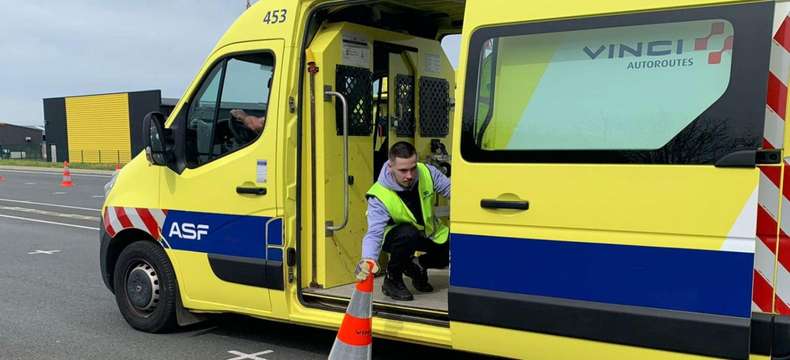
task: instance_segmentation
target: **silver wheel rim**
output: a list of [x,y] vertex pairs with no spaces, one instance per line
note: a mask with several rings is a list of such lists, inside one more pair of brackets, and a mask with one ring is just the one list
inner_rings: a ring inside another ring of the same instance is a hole
[[154,267],[144,261],[138,261],[130,267],[126,277],[126,283],[127,297],[130,303],[136,310],[148,313],[153,311],[159,303],[161,287],[158,275]]

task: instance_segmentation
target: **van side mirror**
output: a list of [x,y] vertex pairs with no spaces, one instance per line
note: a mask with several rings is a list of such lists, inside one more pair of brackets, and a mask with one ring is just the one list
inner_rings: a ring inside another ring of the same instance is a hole
[[146,157],[150,164],[160,166],[168,166],[173,160],[173,145],[172,137],[169,130],[164,128],[164,123],[165,119],[163,114],[159,112],[150,112],[144,117],[143,124],[143,132],[144,136]]

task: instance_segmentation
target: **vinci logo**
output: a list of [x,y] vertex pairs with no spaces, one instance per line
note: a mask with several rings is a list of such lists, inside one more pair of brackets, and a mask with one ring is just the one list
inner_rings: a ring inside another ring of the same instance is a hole
[[[625,41],[601,45],[597,47],[584,46],[582,50],[590,59],[606,58],[610,59],[632,57],[638,58],[643,57],[655,57],[688,54],[693,51],[703,51],[708,50],[711,44],[711,39],[725,35],[725,22],[717,21],[710,24],[709,32],[706,37],[694,38],[694,48],[690,51],[685,45],[690,42],[677,37],[683,37],[684,33],[698,33],[699,29],[682,28],[692,23],[682,23],[661,25],[662,29],[652,25],[628,27],[641,32],[650,31],[650,33],[659,33],[666,32],[669,39],[646,41]],[[707,58],[708,64],[720,64],[724,52],[733,50],[734,35],[727,35],[721,48],[710,51]],[[667,28],[666,25],[675,26],[675,28]],[[619,27],[618,31],[622,33],[623,29]],[[669,40],[674,38],[678,40]]]
[[[709,40],[715,35],[724,35],[725,25],[723,22],[716,22],[711,24],[710,33],[705,37],[695,39],[695,44],[694,51],[708,50]],[[733,49],[734,35],[730,35],[725,38],[723,47],[719,50],[711,51],[708,55],[708,64],[718,64],[721,62],[722,54],[726,51]]]

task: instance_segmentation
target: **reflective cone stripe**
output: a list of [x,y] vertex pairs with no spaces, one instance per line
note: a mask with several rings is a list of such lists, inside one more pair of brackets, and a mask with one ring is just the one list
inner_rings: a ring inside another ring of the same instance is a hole
[[365,280],[357,283],[331,351],[329,357],[330,360],[338,359],[370,359],[372,355],[372,318],[371,320],[372,305],[373,276],[371,272]]
[[64,187],[69,187],[73,186],[73,184],[69,168],[69,166],[68,162],[64,162],[63,178],[62,179],[61,186]]

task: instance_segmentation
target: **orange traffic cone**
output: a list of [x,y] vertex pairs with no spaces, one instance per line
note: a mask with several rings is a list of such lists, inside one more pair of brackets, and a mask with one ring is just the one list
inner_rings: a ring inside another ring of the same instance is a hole
[[371,323],[373,280],[372,270],[366,279],[357,283],[345,315],[328,358],[330,360],[344,360],[371,359],[372,353],[372,330]]
[[117,163],[116,162],[115,171],[113,171],[117,174],[120,170],[121,168],[119,164]]
[[72,187],[73,185],[70,172],[69,167],[68,161],[64,161],[64,165],[63,176],[61,184],[61,187]]

